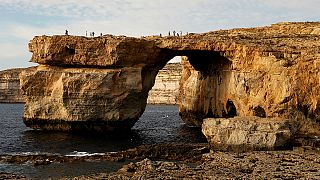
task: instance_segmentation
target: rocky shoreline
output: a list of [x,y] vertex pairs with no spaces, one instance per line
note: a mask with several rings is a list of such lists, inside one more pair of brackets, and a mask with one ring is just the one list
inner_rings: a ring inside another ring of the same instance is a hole
[[[200,144],[183,144],[171,143],[173,144],[145,145],[119,152],[100,154],[96,154],[85,156],[66,156],[51,154],[17,155],[0,155],[0,163],[10,163],[19,164],[30,163],[34,166],[46,166],[53,163],[84,162],[82,161],[95,162],[107,161],[116,162],[130,162],[121,167],[118,171],[109,173],[100,173],[75,177],[65,177],[65,179],[182,179],[253,179],[314,179],[320,179],[320,146],[305,146],[295,147],[291,150],[277,151],[258,151],[236,152],[210,151],[208,144],[204,143]],[[0,179],[29,179],[24,175],[1,173]]]

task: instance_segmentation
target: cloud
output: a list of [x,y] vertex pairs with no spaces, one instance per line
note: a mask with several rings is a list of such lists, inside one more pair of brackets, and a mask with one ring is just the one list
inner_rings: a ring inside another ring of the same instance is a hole
[[11,68],[16,67],[23,67],[35,65],[35,64],[27,62],[30,60],[31,55],[32,54],[28,52],[27,48],[27,44],[21,43],[7,42],[5,43],[0,43],[0,70],[3,69]]
[[[69,33],[75,35],[85,35],[85,31],[108,34],[135,36],[161,34],[166,34],[170,31],[197,32],[205,32],[213,30],[240,27],[250,27],[266,25],[282,21],[314,21],[320,19],[320,12],[318,8],[320,4],[319,0],[249,0],[138,0],[29,0],[0,0],[0,17],[2,25],[0,33],[0,39],[1,47],[7,50],[1,50],[0,59],[13,58],[7,49],[10,49],[16,44],[16,51],[19,56],[27,55],[26,45],[30,39],[37,35],[44,35],[64,34],[65,29],[68,29]],[[5,42],[10,42],[6,48]]]

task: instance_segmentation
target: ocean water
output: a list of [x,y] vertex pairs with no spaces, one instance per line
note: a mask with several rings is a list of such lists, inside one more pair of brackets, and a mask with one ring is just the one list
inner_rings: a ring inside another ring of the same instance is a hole
[[[135,125],[130,132],[124,132],[128,135],[121,137],[107,135],[74,134],[59,132],[51,132],[35,130],[28,128],[24,125],[22,120],[23,110],[23,104],[0,104],[0,154],[17,154],[28,153],[33,154],[44,153],[51,153],[65,155],[72,155],[80,151],[83,155],[95,153],[114,152],[131,148],[145,144],[175,143],[192,143],[207,142],[199,129],[189,127],[185,125],[179,116],[177,107],[169,105],[148,105],[143,115]],[[47,177],[57,178],[67,176],[67,177],[94,173],[114,171],[122,165],[110,162],[93,163],[83,162],[84,163],[55,164],[47,166],[34,167],[29,165],[0,164],[0,172],[11,172],[24,174],[31,178],[49,178]]]

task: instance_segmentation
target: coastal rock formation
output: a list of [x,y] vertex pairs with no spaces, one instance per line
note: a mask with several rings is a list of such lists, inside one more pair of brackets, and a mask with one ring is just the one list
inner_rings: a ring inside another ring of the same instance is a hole
[[211,118],[205,119],[202,125],[202,131],[205,135],[209,143],[213,149],[226,150],[233,150],[237,151],[246,150],[273,150],[279,148],[289,147],[293,145],[290,143],[298,129],[298,123],[290,120],[284,120],[273,118],[247,117],[237,117],[228,119],[220,118]]
[[225,30],[216,31],[202,34],[191,34],[184,36],[130,38],[122,36],[118,37],[108,35],[92,38],[73,36],[44,36],[36,37],[29,43],[29,48],[33,55],[31,61],[41,64],[36,71],[22,74],[22,88],[27,96],[24,120],[27,125],[36,128],[59,130],[113,130],[121,127],[130,128],[138,119],[143,112],[146,104],[148,93],[154,84],[157,73],[173,56],[184,56],[182,63],[183,67],[181,78],[178,102],[181,117],[187,124],[201,127],[204,118],[231,118],[237,116],[245,118],[255,116],[263,118],[286,120],[298,122],[300,127],[298,133],[303,135],[320,134],[320,32],[320,23],[313,23],[280,23],[265,27]]
[[180,63],[169,63],[162,69],[161,69],[156,77],[154,86],[153,87],[149,92],[148,98],[147,101],[148,104],[177,104],[177,100],[179,93],[179,85],[182,71],[182,67]]
[[25,97],[24,97],[20,88],[20,82],[19,75],[21,71],[26,70],[23,68],[19,68],[17,69],[9,69],[4,71],[0,71],[0,103],[22,103],[25,101]]

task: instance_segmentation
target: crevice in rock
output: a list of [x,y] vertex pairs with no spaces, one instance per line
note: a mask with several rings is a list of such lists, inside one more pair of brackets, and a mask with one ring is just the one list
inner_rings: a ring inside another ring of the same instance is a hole
[[256,116],[264,118],[266,117],[266,113],[264,109],[265,108],[260,107],[262,106],[258,106],[254,108],[253,109],[253,115]]
[[226,108],[227,112],[226,116],[229,118],[235,117],[237,115],[237,111],[235,106],[233,102],[229,99],[228,100],[226,104]]

